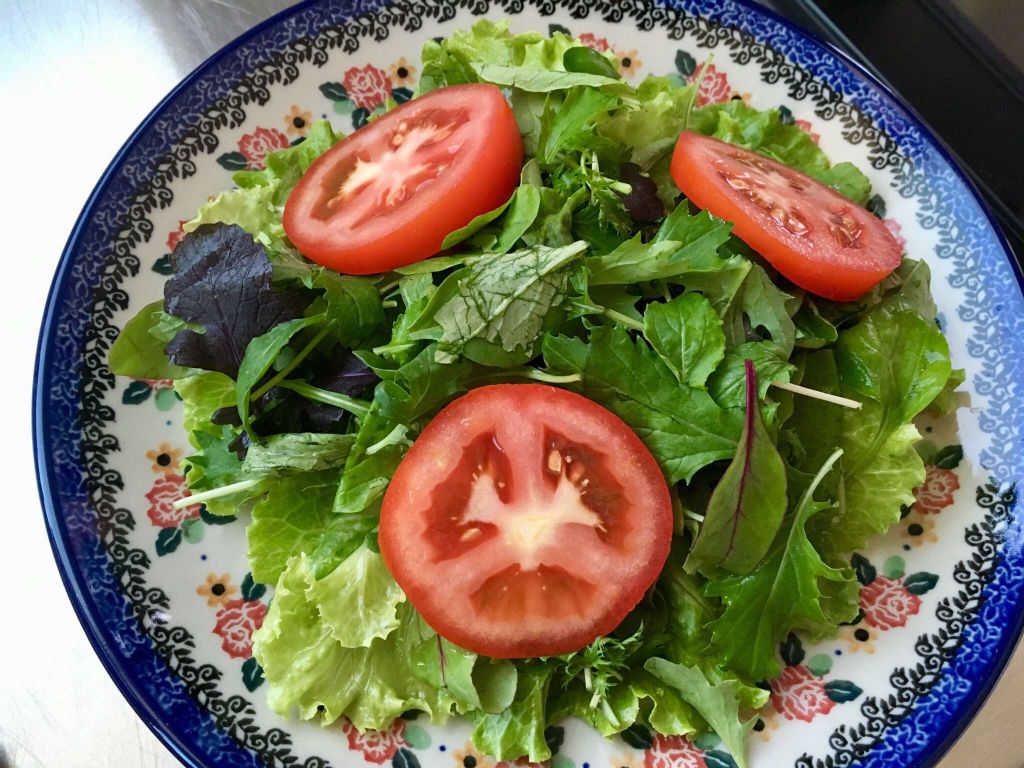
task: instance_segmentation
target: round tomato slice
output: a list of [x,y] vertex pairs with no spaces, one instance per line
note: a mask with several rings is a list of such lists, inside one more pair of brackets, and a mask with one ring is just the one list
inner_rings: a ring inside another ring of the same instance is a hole
[[494,85],[474,84],[442,88],[403,104],[366,125],[323,154],[306,171],[286,201],[282,224],[290,240],[307,258],[345,274],[368,274],[386,271],[424,259],[439,252],[445,236],[469,223],[475,216],[498,207],[508,199],[518,183],[523,157],[522,141],[513,115],[501,91]]
[[855,300],[893,271],[901,263],[901,247],[883,223],[864,208],[817,181],[785,165],[763,156],[707,136],[683,131],[677,142],[671,162],[671,175],[680,189],[693,203],[734,224],[734,233],[769,261],[784,277],[813,294],[837,301]]
[[404,458],[386,491],[380,518],[379,547],[386,564],[414,607],[441,636],[463,647],[491,657],[520,658],[569,653],[614,630],[656,580],[668,556],[673,527],[670,493],[657,463],[638,437],[613,413],[575,393],[540,384],[502,384],[475,389],[448,405],[431,421]]

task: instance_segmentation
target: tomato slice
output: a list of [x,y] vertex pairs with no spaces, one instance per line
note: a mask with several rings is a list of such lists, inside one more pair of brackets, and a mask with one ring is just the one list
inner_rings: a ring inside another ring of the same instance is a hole
[[343,273],[368,274],[386,271],[424,259],[439,252],[445,236],[506,201],[518,183],[523,157],[522,141],[513,114],[499,88],[485,83],[442,88],[403,104],[364,126],[319,157],[309,168],[286,200],[283,222],[288,237],[307,258]]
[[385,494],[380,518],[379,545],[386,564],[416,609],[440,635],[465,648],[490,657],[519,658],[569,653],[614,630],[656,580],[668,556],[673,527],[670,492],[655,460],[637,436],[613,413],[575,393],[540,384],[502,384],[475,389],[447,406],[429,423],[400,465]]
[[677,141],[671,163],[671,175],[680,189],[693,203],[734,224],[734,233],[768,260],[784,277],[813,294],[837,301],[855,300],[893,271],[901,263],[901,247],[883,223],[864,208],[817,181],[774,160],[718,140],[684,131]]

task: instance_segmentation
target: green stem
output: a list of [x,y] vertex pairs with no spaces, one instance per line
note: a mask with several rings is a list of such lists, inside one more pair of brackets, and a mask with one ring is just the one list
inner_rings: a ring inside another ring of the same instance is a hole
[[295,356],[290,362],[269,380],[250,395],[250,401],[257,400],[264,394],[277,385],[301,363],[316,347],[333,327],[333,321],[326,324]]
[[386,300],[381,302],[381,306],[384,308],[395,308],[398,306],[397,301],[393,300]]
[[551,384],[568,384],[577,382],[582,380],[582,376],[578,374],[567,374],[561,375],[553,374],[534,368],[527,368],[499,371],[481,376],[474,379],[474,383],[505,379],[510,377],[525,378]]
[[601,306],[601,313],[607,317],[635,330],[643,331],[644,327],[643,323],[615,310]]
[[370,404],[364,401],[339,393],[315,387],[305,382],[293,380],[280,381],[279,386],[291,390],[308,399],[341,408],[361,418],[365,418],[368,413]]
[[414,348],[418,346],[418,342],[405,342],[407,343],[391,344],[385,345],[373,348],[372,352],[378,355],[400,353]]
[[174,509],[179,509],[197,504],[204,503],[211,500],[243,491],[248,490],[259,484],[262,478],[255,478],[237,482],[179,499],[174,501],[172,505]]

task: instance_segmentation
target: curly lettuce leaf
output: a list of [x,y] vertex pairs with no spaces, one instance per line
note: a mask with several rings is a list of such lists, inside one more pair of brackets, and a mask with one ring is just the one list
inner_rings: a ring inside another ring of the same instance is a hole
[[[303,721],[318,717],[326,725],[346,716],[358,729],[385,729],[404,712],[413,708],[427,712],[434,722],[443,722],[449,717],[454,703],[448,694],[423,681],[413,670],[414,650],[435,634],[406,602],[399,602],[395,611],[394,590],[377,588],[368,593],[350,589],[347,622],[344,610],[337,605],[337,591],[319,586],[309,557],[302,555],[292,558],[277,583],[274,598],[261,628],[253,635],[253,651],[265,674],[270,708],[283,717],[296,712]],[[376,626],[373,630],[351,629],[346,624],[372,618]],[[347,648],[338,635],[347,640],[371,637],[368,645]],[[359,606],[359,595],[372,599],[370,603]],[[383,638],[378,633],[397,622]]]

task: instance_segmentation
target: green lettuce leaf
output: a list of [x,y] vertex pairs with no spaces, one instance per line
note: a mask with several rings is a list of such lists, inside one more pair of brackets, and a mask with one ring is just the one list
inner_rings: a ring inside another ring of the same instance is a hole
[[[740,718],[740,707],[748,687],[734,680],[711,681],[699,667],[691,667],[681,664],[674,664],[664,659],[652,658],[645,663],[644,668],[657,678],[679,691],[687,702],[703,717],[729,750],[739,767],[746,768],[746,738],[757,720],[756,716],[745,721]],[[760,706],[767,702],[768,691],[761,691],[759,696]]]
[[142,379],[176,379],[185,377],[190,373],[190,369],[173,364],[163,350],[169,340],[153,333],[169,316],[163,311],[163,301],[159,300],[144,307],[126,323],[108,353],[108,364],[113,374]]
[[508,707],[497,714],[477,713],[474,718],[475,726],[472,735],[474,745],[483,752],[499,760],[513,760],[525,756],[532,762],[544,761],[551,757],[551,751],[545,739],[544,732],[547,724],[546,702],[554,668],[551,664],[534,661],[520,663],[518,680],[514,699]]
[[[268,690],[268,704],[278,715],[289,716],[294,710],[302,720],[319,717],[325,725],[347,716],[357,729],[385,729],[404,712],[413,708],[427,712],[434,722],[445,722],[454,704],[448,695],[420,679],[413,670],[414,650],[434,634],[407,602],[398,603],[397,624],[385,638],[374,637],[366,647],[345,647],[336,635],[337,625],[324,616],[325,604],[312,597],[311,592],[331,603],[338,598],[333,590],[318,589],[311,560],[303,555],[292,558],[277,583],[274,598],[261,628],[253,635],[253,651],[264,672]],[[384,590],[376,598],[388,606],[394,593]],[[383,616],[390,617],[390,608],[384,609],[375,608],[378,624]],[[327,608],[327,615],[338,620],[340,610]]]

